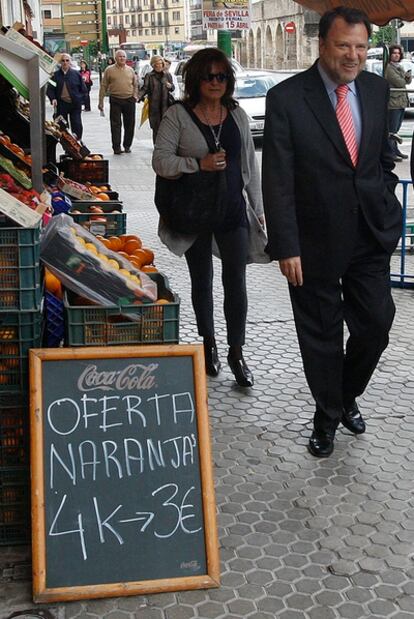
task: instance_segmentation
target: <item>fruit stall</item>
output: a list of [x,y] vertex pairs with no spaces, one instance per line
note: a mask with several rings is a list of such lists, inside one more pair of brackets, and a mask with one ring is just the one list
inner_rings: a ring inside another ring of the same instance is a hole
[[[154,253],[145,244],[138,231],[128,232],[122,200],[109,183],[109,163],[101,154],[93,153],[70,133],[63,119],[42,122],[40,136],[33,131],[34,111],[39,111],[38,97],[26,93],[30,103],[15,88],[16,79],[9,82],[2,71],[0,87],[8,94],[8,114],[0,117],[0,444],[0,545],[28,543],[30,538],[29,407],[29,382],[28,351],[33,348],[138,344],[171,344],[179,341],[179,298],[170,288],[167,278],[156,267]],[[60,144],[63,153],[56,162],[55,148],[45,147],[47,138],[50,144]]]

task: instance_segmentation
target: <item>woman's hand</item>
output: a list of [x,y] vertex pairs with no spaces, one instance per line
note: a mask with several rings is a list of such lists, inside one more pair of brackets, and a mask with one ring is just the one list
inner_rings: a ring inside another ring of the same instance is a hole
[[221,150],[215,153],[208,153],[205,157],[201,159],[199,164],[202,171],[215,172],[226,168],[226,154],[224,150]]

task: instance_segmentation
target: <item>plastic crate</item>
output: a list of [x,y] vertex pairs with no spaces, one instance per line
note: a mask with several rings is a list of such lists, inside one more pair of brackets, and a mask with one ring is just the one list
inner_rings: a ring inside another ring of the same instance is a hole
[[160,273],[155,273],[150,276],[157,283],[159,296],[168,300],[167,304],[126,305],[121,308],[116,306],[73,306],[74,295],[67,291],[64,298],[66,334],[66,345],[72,346],[118,345],[125,344],[166,344],[179,343],[179,297],[169,290],[167,279]]
[[0,467],[23,466],[28,466],[30,461],[29,436],[29,409],[27,395],[20,393],[0,393]]
[[0,545],[7,545],[29,543],[31,538],[30,505],[30,478],[29,467],[14,467],[12,468],[0,468]]
[[64,308],[63,301],[58,298],[51,293],[46,292],[45,297],[45,323],[44,336],[43,340],[46,347],[57,347],[61,346],[64,340]]
[[[95,201],[91,202],[80,201],[73,204],[72,210],[76,210],[83,211],[79,214],[73,213],[69,211],[69,215],[73,218],[75,222],[84,227],[93,234],[107,237],[114,236],[118,236],[126,233],[126,213],[122,212],[123,204],[118,201],[106,201],[99,202]],[[88,210],[90,206],[100,206],[104,212],[102,214],[92,213]],[[106,220],[105,222],[97,221],[90,217],[98,217]],[[117,211],[115,214],[113,211]]]
[[0,312],[14,310],[24,311],[38,309],[40,305],[42,296],[42,279],[39,259],[40,253],[40,226],[32,228],[0,227]]
[[63,156],[59,164],[59,170],[63,172],[64,176],[80,183],[88,183],[101,185],[107,185],[109,181],[109,163],[107,159],[91,160],[74,160]]
[[0,392],[11,391],[25,391],[28,386],[28,350],[31,348],[37,348],[41,346],[42,338],[42,314],[39,310],[30,312],[16,312],[0,313]]

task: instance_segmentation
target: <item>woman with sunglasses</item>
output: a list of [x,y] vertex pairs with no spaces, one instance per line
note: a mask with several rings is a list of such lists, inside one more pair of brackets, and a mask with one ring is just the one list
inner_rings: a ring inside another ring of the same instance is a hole
[[[158,175],[167,178],[176,178],[182,173],[226,171],[227,188],[225,216],[221,224],[196,236],[182,235],[167,228],[161,218],[159,228],[160,237],[173,253],[186,258],[191,279],[192,299],[199,335],[203,337],[204,351],[207,375],[217,376],[221,367],[215,337],[213,310],[213,269],[212,252],[220,256],[222,263],[222,280],[224,291],[224,312],[227,326],[228,362],[238,384],[244,387],[251,387],[255,380],[244,359],[242,349],[244,344],[247,311],[246,266],[248,262],[269,262],[264,252],[265,238],[263,227],[264,222],[259,170],[247,116],[234,99],[235,76],[229,59],[218,49],[208,48],[198,51],[186,64],[183,75],[185,89],[184,105],[176,104],[167,111],[160,125],[153,156],[153,168]],[[210,152],[203,134],[208,133],[214,138],[217,152]],[[191,109],[202,124],[202,129],[191,118],[186,107]]]

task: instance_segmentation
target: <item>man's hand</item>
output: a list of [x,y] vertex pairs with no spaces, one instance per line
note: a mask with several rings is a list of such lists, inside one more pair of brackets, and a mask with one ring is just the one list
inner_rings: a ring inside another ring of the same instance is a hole
[[303,286],[303,279],[301,263],[301,259],[298,255],[297,257],[293,257],[279,260],[279,266],[282,273],[287,279],[290,284],[294,286]]
[[55,99],[54,98],[51,102],[51,104],[53,107],[57,107],[57,100]]

